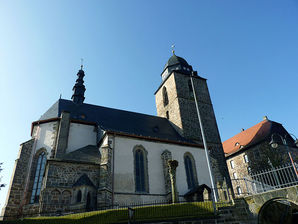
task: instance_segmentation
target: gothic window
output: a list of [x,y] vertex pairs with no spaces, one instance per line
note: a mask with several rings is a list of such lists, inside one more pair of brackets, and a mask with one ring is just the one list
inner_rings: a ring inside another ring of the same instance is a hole
[[30,202],[31,203],[36,203],[39,201],[39,197],[41,189],[42,181],[45,168],[46,160],[46,153],[44,152],[42,152],[38,157],[36,169],[35,173],[34,180],[31,197]]
[[141,146],[136,146],[134,149],[134,166],[135,172],[134,170],[135,176],[135,191],[138,192],[148,192],[148,178],[147,159],[147,153],[145,149]]
[[186,173],[188,188],[190,189],[194,187],[198,184],[196,172],[195,162],[191,154],[190,153],[186,153],[184,157],[184,161]]
[[82,197],[82,193],[80,189],[77,194],[76,201],[76,202],[80,203],[78,202],[81,202]]
[[189,96],[191,98],[195,97],[194,96],[193,90],[191,82],[191,80],[188,80]]
[[168,100],[168,96],[166,87],[163,87],[163,92],[162,90],[163,96],[163,100],[164,106],[168,105],[169,101]]

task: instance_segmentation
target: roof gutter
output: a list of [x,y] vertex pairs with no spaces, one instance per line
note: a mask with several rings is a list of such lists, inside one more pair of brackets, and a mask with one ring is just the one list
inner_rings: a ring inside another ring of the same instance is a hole
[[152,141],[157,142],[155,141],[162,142],[172,144],[184,145],[192,147],[196,147],[203,148],[203,145],[201,144],[192,143],[182,142],[170,140],[163,139],[152,137],[143,136],[139,136],[137,135],[124,133],[115,131],[111,131],[107,130],[102,137],[98,144],[100,144],[106,135],[111,134],[115,136],[116,135],[126,137],[130,137],[135,138],[142,139],[150,141]]

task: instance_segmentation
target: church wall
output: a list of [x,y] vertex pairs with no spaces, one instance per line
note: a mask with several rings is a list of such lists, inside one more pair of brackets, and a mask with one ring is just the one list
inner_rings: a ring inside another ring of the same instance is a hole
[[68,145],[66,151],[66,153],[68,153],[88,145],[96,145],[96,142],[97,134],[93,125],[88,125],[76,123],[71,122],[70,125],[69,132]]
[[[100,174],[100,165],[83,163],[79,162],[67,162],[52,160],[48,160],[46,172],[44,178],[44,182],[43,187],[41,193],[40,206],[41,204],[40,213],[46,213],[55,212],[58,210],[69,211],[87,207],[86,206],[86,196],[89,191],[92,195],[91,200],[94,200],[95,196],[96,189],[85,185],[81,186],[73,187],[77,180],[85,173],[95,186],[97,188],[99,184]],[[82,192],[82,199],[81,203],[76,203],[76,194],[80,188]],[[70,197],[65,201],[64,196],[67,193]]]
[[22,212],[22,206],[25,202],[25,198],[27,194],[25,191],[27,174],[28,174],[29,164],[30,158],[32,151],[34,140],[32,139],[22,144],[21,144],[18,157],[15,162],[14,170],[11,179],[9,188],[5,205],[3,208],[1,216],[5,219],[12,219],[18,215]]
[[55,121],[53,122],[49,122],[41,124],[38,125],[34,127],[33,134],[32,138],[37,137],[36,146],[35,150],[36,149],[37,150],[41,148],[45,148],[48,154],[48,159],[51,154],[51,150],[55,147],[56,139],[59,123],[59,121]]
[[[184,163],[184,153],[189,152],[193,155],[196,163],[196,168],[199,184],[205,184],[210,186],[210,181],[204,151],[203,149],[196,148],[171,144],[161,143],[137,139],[121,137],[116,137],[114,144],[115,144],[115,162],[115,175],[114,180],[115,202],[125,202],[134,201],[134,202],[142,200],[151,201],[165,199],[165,185],[162,160],[161,155],[164,150],[169,150],[172,154],[172,159],[178,161],[179,165],[177,168],[177,188],[180,196],[184,195],[188,190],[186,178],[186,173]],[[133,150],[136,145],[141,145],[147,152],[149,184],[149,193],[138,196],[135,195],[134,168],[134,161]]]

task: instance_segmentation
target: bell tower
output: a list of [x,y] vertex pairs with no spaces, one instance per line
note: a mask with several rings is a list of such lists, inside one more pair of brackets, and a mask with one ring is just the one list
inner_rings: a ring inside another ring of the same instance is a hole
[[[158,116],[167,118],[178,132],[185,138],[201,144],[203,143],[202,138],[199,121],[196,109],[194,92],[196,93],[196,96],[207,143],[211,158],[214,177],[217,182],[222,182],[224,178],[229,182],[229,177],[223,150],[215,116],[207,84],[207,80],[197,75],[197,72],[193,70],[192,66],[188,64],[186,60],[178,56],[177,57],[173,51],[173,54],[167,62],[161,75],[162,80],[161,84],[155,93],[157,113]],[[195,91],[193,91],[190,76],[192,75]]]

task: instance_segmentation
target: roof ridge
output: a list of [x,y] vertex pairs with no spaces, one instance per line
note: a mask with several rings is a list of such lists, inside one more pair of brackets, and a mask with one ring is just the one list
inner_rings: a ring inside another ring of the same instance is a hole
[[[81,105],[85,105],[92,106],[98,108],[102,108],[109,109],[117,111],[125,112],[133,114],[145,115],[146,116],[153,117],[164,120],[168,120],[168,119],[156,115],[152,115],[139,112],[129,111],[127,110],[114,108],[105,106],[96,105],[94,104],[84,103]],[[62,100],[67,101],[72,103],[72,101],[71,100],[63,99],[59,99],[59,101]]]

